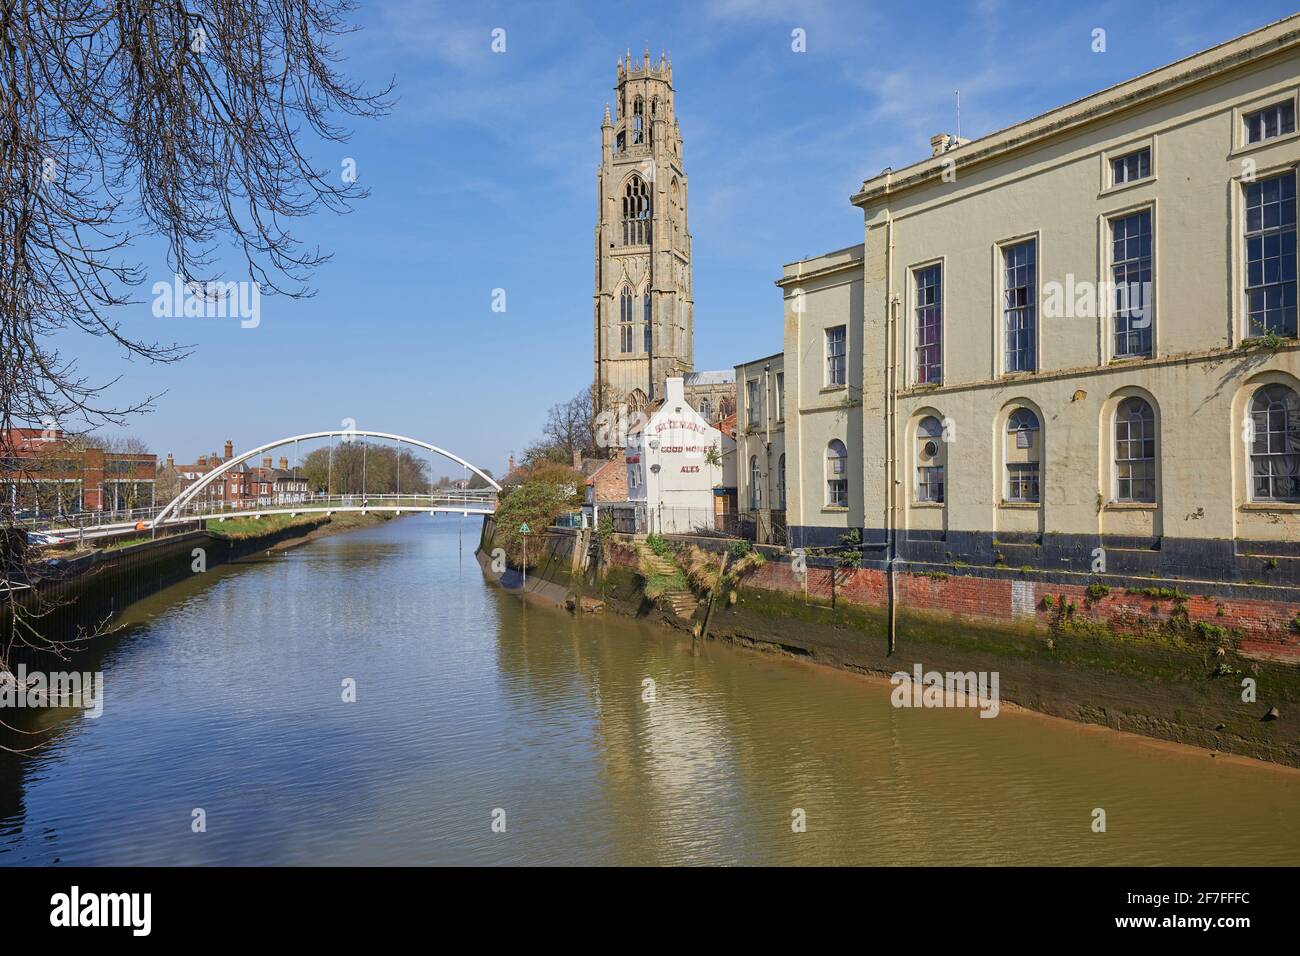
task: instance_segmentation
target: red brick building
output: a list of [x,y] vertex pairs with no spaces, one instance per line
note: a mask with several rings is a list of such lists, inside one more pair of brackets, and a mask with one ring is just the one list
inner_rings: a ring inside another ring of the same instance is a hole
[[[308,482],[298,469],[290,468],[286,457],[280,456],[278,468],[274,465],[272,456],[265,455],[260,467],[251,467],[246,463],[239,464],[206,487],[197,497],[196,503],[213,508],[255,508],[261,506],[301,502],[308,496]],[[201,455],[193,464],[176,464],[172,455],[168,455],[167,466],[175,471],[180,492],[189,487],[215,468],[235,458],[232,441],[226,440],[222,454]]]
[[94,446],[83,439],[67,436],[60,429],[14,428],[0,434],[0,498],[20,517],[38,517],[89,511],[123,512],[153,506],[155,498],[154,486],[157,474],[157,460],[154,454],[117,452]]

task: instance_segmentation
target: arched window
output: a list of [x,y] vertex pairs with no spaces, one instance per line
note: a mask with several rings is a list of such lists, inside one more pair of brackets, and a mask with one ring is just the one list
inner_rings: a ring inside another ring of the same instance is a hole
[[786,457],[784,453],[779,457],[778,472],[778,508],[783,511],[786,507]]
[[628,408],[630,413],[638,413],[643,412],[648,402],[646,394],[639,388],[635,388],[629,397],[628,402]]
[[761,507],[761,494],[760,485],[761,477],[758,460],[757,456],[751,456],[749,464],[750,504],[750,509],[756,511]]
[[945,501],[945,470],[946,446],[943,440],[943,425],[937,417],[927,416],[918,423],[916,434],[916,485],[915,494],[917,502],[928,502],[941,503]]
[[644,353],[651,354],[653,350],[652,315],[651,295],[648,290],[644,293],[643,302],[643,320],[644,324],[643,335],[644,340],[643,345]]
[[632,141],[632,145],[638,145],[644,143],[644,106],[642,98],[638,97],[634,100],[633,112]]
[[1254,394],[1250,407],[1251,429],[1251,499],[1257,501],[1300,501],[1300,399],[1295,391],[1282,384],[1274,384],[1259,388]]
[[1120,402],[1115,415],[1115,483],[1114,500],[1122,502],[1152,502],[1156,501],[1155,466],[1156,446],[1154,413],[1149,403],[1140,397],[1129,397]]
[[711,404],[709,399],[705,398],[700,401],[698,410],[699,414],[708,421],[711,421]]
[[623,202],[623,245],[647,244],[650,240],[651,212],[651,195],[645,183],[639,176],[632,176],[625,187]]
[[630,354],[633,350],[633,301],[632,294],[629,288],[625,286],[622,290],[620,297],[620,352]]
[[826,463],[827,505],[831,507],[848,507],[847,482],[847,449],[843,442],[834,438],[827,446]]
[[1031,410],[1022,407],[1013,411],[1008,420],[1005,450],[1006,473],[1005,500],[1011,502],[1040,502],[1041,437],[1039,420]]
[[670,184],[670,225],[672,237],[673,248],[680,248],[680,202],[678,181],[675,177]]

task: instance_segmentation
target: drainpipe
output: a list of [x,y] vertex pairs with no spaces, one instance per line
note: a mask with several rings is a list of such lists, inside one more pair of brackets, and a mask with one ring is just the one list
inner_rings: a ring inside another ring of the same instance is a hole
[[773,532],[771,510],[771,473],[772,469],[771,454],[771,397],[769,388],[770,382],[770,363],[764,365],[763,394],[764,399],[765,445],[765,460],[764,489],[770,493],[766,496],[768,515],[768,528],[766,537],[770,539]]
[[897,635],[897,583],[895,565],[897,558],[897,516],[896,509],[898,492],[896,427],[897,409],[897,299],[893,289],[893,270],[894,244],[892,211],[886,209],[886,221],[886,373],[886,472],[885,476],[888,505],[886,512],[886,565],[888,585],[888,653],[892,655],[896,651]]

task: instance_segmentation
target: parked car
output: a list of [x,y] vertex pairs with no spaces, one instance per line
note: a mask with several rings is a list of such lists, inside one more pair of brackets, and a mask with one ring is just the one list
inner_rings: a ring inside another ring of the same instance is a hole
[[34,532],[26,532],[28,544],[37,547],[46,547],[59,545],[65,543],[68,539],[62,536],[46,532]]

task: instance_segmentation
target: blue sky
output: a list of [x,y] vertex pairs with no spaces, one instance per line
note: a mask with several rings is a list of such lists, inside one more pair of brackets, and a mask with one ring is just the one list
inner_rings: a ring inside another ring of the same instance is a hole
[[[315,151],[317,165],[338,170],[349,157],[371,195],[346,217],[325,214],[297,223],[297,235],[335,255],[314,277],[312,299],[263,298],[260,326],[246,330],[232,319],[154,318],[148,286],[171,273],[150,248],[137,251],[150,276],[139,304],[118,316],[129,335],[193,344],[193,356],[167,368],[127,362],[101,343],[69,338],[61,347],[93,378],[121,377],[112,393],[122,402],[165,390],[155,410],[130,428],[161,456],[171,451],[186,462],[231,438],[238,449],[354,419],[359,427],[405,434],[441,445],[499,473],[509,449],[519,451],[539,433],[548,406],[572,396],[590,380],[595,182],[602,108],[612,97],[616,57],[627,49],[670,52],[691,192],[697,369],[724,368],[780,349],[781,300],[773,283],[783,263],[861,241],[861,217],[847,199],[865,177],[924,158],[930,134],[954,129],[953,89],[961,89],[963,136],[977,137],[1293,13],[1273,2],[1053,3],[969,2],[908,5],[757,0],[671,3],[446,3],[427,0],[358,1],[359,31],[341,43],[347,73],[375,87],[395,77],[397,104],[389,116],[359,122],[349,144]],[[491,53],[491,31],[506,30],[506,53]],[[790,50],[794,28],[806,30],[807,53]],[[1106,53],[1092,53],[1092,30],[1106,29]],[[506,312],[491,311],[492,289],[506,289]]]

